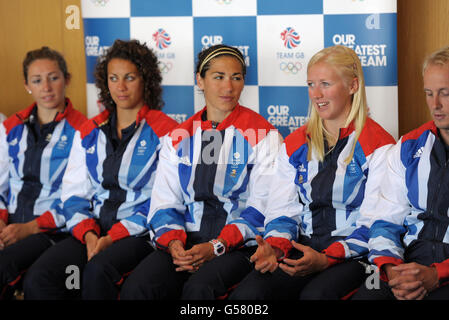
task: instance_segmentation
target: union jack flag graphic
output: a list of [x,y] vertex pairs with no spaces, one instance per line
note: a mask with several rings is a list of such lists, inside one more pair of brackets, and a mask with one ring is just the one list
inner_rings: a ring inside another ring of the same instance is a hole
[[300,43],[300,37],[298,33],[292,28],[291,27],[287,27],[281,34],[281,39],[283,40],[285,48],[291,49],[297,47]]
[[169,47],[171,43],[171,38],[169,34],[162,28],[160,28],[152,35],[154,42],[155,40],[156,45],[160,50],[165,49]]

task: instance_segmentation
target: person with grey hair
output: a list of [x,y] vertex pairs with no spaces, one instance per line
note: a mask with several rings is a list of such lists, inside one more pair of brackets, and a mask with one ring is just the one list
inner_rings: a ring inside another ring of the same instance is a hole
[[449,173],[449,45],[434,52],[426,58],[423,67],[423,82],[427,105],[433,119],[403,136],[389,152],[387,163],[387,172],[380,188],[380,197],[376,211],[378,215],[370,230],[369,249],[369,262],[376,264],[380,271],[380,279],[378,288],[370,288],[365,284],[358,291],[352,299],[375,300],[395,299],[402,300],[429,299],[449,299],[449,274]]

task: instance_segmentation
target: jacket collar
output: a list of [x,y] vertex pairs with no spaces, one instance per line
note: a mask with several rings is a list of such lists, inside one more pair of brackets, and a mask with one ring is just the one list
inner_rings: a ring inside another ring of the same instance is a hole
[[[32,114],[34,109],[37,108],[37,104],[38,103],[34,102],[32,104],[25,109],[17,113],[17,117],[23,122],[27,122]],[[58,122],[62,120],[67,117],[68,113],[73,109],[73,106],[69,98],[65,98],[65,107],[63,111],[56,114],[54,121]]]
[[[220,131],[225,129],[234,123],[235,121],[238,117],[240,113],[241,109],[241,107],[239,103],[237,103],[237,104],[229,115],[220,123],[215,128],[215,129]],[[212,123],[214,122],[207,120],[203,120],[208,118],[206,118],[207,109],[207,106],[206,106],[201,110],[200,114],[201,124],[201,129],[204,130],[213,129],[214,124]]]
[[[105,109],[104,111],[95,118],[95,122],[98,127],[99,127],[109,122],[109,120],[111,113],[109,110]],[[147,114],[151,109],[146,105],[144,105],[139,111],[137,114],[136,119],[136,126],[145,118]]]

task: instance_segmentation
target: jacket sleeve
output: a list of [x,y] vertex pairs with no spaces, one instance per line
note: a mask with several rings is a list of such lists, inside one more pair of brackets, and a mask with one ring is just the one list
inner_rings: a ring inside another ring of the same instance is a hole
[[264,138],[263,140],[259,142],[254,150],[255,159],[253,168],[250,175],[248,186],[249,196],[245,208],[238,219],[232,220],[223,228],[219,236],[226,241],[228,248],[234,248],[239,246],[249,239],[254,239],[256,235],[263,234],[266,207],[267,203],[270,185],[275,173],[275,159],[279,151],[280,146],[282,142],[282,138],[277,130],[271,130]]
[[80,133],[76,131],[70,154],[68,164],[63,179],[63,183],[61,199],[63,203],[63,213],[66,219],[66,226],[73,236],[83,243],[85,233],[89,231],[93,231],[100,236],[100,229],[91,212],[91,200],[94,195],[94,190],[88,172],[86,161],[86,155],[81,140]]
[[149,199],[142,204],[142,205],[138,207],[132,215],[125,218],[114,224],[108,232],[108,234],[114,242],[129,236],[133,236],[141,234],[147,231],[146,227],[148,208],[149,207],[150,199]]
[[[149,196],[148,199],[135,208],[132,214],[122,219],[118,222],[114,224],[108,232],[112,240],[116,241],[129,236],[133,236],[142,234],[148,231],[147,226],[147,220],[150,207],[151,199]],[[154,152],[147,162],[145,166],[140,173],[141,177],[138,184],[141,185],[141,192],[151,195],[155,179],[155,169],[158,164],[160,150],[164,140],[169,137],[166,135],[159,138],[159,142]]]
[[436,268],[437,270],[438,276],[440,283],[445,282],[447,282],[449,279],[449,259],[447,259],[439,263],[433,263],[431,266]]
[[147,221],[151,237],[154,244],[161,249],[167,249],[169,242],[176,239],[182,241],[185,246],[187,235],[185,229],[185,219],[184,215],[186,210],[182,193],[182,189],[179,180],[178,167],[180,161],[172,144],[172,139],[168,136],[164,141],[159,156],[159,162],[157,167],[155,180],[151,197],[151,203]]
[[328,257],[328,261],[330,265],[343,261],[349,258],[364,256],[368,254],[369,229],[373,220],[377,215],[376,205],[379,198],[380,189],[380,185],[384,178],[385,173],[387,169],[387,165],[386,161],[388,152],[391,148],[393,144],[386,144],[376,149],[374,152],[367,156],[368,167],[364,169],[368,172],[366,181],[363,201],[360,207],[360,214],[356,222],[356,229],[347,237],[343,240],[335,242],[323,251]]
[[4,126],[0,123],[0,219],[6,223],[8,222],[8,218],[7,201],[9,189],[9,166],[8,145],[6,137],[6,130]]
[[[404,247],[402,242],[402,238],[406,231],[404,224],[405,218],[411,213],[411,209],[407,194],[408,190],[405,181],[405,168],[401,161],[401,149],[402,143],[401,139],[391,150],[388,155],[387,168],[386,174],[381,184],[380,198],[376,209],[378,214],[369,231],[369,261],[376,264],[381,269],[384,264],[392,264],[397,265],[404,262]],[[449,279],[449,258],[439,263],[434,263],[431,265],[437,269],[438,277],[441,283]]]
[[275,162],[276,172],[270,183],[270,191],[268,199],[265,223],[265,232],[264,237],[269,244],[282,250],[286,257],[289,251],[292,247],[291,240],[297,240],[300,224],[300,217],[303,211],[303,206],[299,198],[297,187],[295,183],[295,179],[297,172],[296,168],[290,163],[285,144],[284,142]]
[[410,214],[410,205],[407,196],[407,188],[405,182],[405,168],[401,161],[401,139],[389,152],[387,156],[386,167],[386,173],[380,184],[380,191],[379,200],[376,207],[376,211],[373,217],[373,222],[369,231],[369,253],[368,258],[370,262],[374,263],[380,268],[387,263],[398,264],[402,263],[403,259],[404,250],[401,239],[405,232],[404,223],[406,216]]

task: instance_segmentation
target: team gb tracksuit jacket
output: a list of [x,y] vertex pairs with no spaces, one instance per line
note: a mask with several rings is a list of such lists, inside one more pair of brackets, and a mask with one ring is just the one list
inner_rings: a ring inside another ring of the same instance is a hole
[[53,121],[40,127],[37,116],[37,105],[34,103],[27,108],[11,116],[0,125],[0,218],[7,223],[23,223],[36,219],[39,226],[42,230],[56,230],[64,227],[65,221],[61,207],[61,185],[75,133],[86,120],[85,116],[73,108],[72,103],[66,98],[66,107],[62,113],[58,113]]
[[395,141],[381,126],[368,117],[356,144],[354,154],[349,164],[344,163],[353,146],[355,136],[354,125],[340,129],[339,138],[334,148],[325,157],[323,162],[319,162],[313,154],[311,161],[307,161],[308,147],[306,136],[306,126],[302,126],[286,138],[278,157],[277,173],[273,181],[267,211],[265,238],[270,244],[282,250],[286,257],[292,246],[290,240],[301,241],[310,240],[306,244],[319,251],[324,250],[331,265],[347,258],[366,255],[368,250],[368,231],[371,217],[375,214],[373,208],[378,196],[378,187],[384,173],[385,154]]
[[431,121],[403,136],[389,153],[388,160],[388,170],[381,188],[381,194],[377,209],[379,216],[378,220],[371,226],[369,245],[370,251],[369,260],[381,268],[385,263],[399,264],[403,262],[416,262],[423,265],[436,267],[440,281],[448,280],[449,276],[449,170],[448,147],[439,136],[435,123]]
[[160,155],[161,159],[157,172],[148,222],[155,244],[160,248],[165,249],[171,240],[178,239],[188,246],[208,241],[219,237],[226,240],[228,248],[237,248],[243,245],[255,245],[254,237],[263,230],[264,214],[269,186],[273,177],[273,163],[281,142],[281,137],[275,128],[257,113],[238,104],[228,117],[216,127],[211,121],[207,121],[206,108],[197,113],[174,130],[165,142]]
[[106,110],[88,121],[75,136],[73,146],[64,180],[62,199],[68,228],[76,239],[84,243],[84,234],[92,229],[98,236],[109,234],[114,241],[130,236],[142,234],[146,231],[146,219],[150,203],[155,171],[157,166],[160,147],[166,135],[177,123],[162,112],[155,110],[150,110],[148,106],[144,106],[139,112],[135,123],[122,131],[122,140],[118,139],[116,131],[116,116],[115,112],[111,114]]

